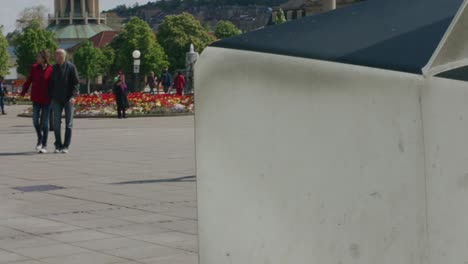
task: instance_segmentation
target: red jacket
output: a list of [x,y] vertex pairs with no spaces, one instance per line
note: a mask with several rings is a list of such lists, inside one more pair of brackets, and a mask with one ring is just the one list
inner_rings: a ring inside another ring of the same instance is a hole
[[31,100],[36,103],[43,104],[50,104],[50,98],[48,93],[49,91],[49,84],[52,74],[52,66],[48,65],[44,70],[40,64],[34,64],[31,68],[29,77],[25,83],[24,83],[21,95],[24,96],[28,90],[32,83]]
[[183,75],[177,75],[174,81],[174,87],[177,89],[182,89],[184,88],[186,83],[185,78]]

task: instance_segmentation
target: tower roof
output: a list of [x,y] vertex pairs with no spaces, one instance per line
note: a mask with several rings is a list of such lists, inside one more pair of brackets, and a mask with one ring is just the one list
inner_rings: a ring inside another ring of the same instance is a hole
[[64,24],[54,25],[49,26],[49,30],[54,31],[56,35],[56,38],[60,41],[64,41],[71,40],[69,41],[77,40],[88,39],[96,35],[101,32],[106,31],[113,31],[113,29],[108,26],[104,24],[93,24],[89,24],[75,25],[68,25]]

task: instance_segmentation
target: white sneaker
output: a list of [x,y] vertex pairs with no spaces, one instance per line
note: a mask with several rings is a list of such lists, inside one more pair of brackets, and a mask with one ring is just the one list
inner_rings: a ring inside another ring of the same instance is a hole
[[41,148],[42,150],[42,145],[40,144],[39,143],[36,147],[36,151],[39,152],[40,152]]
[[61,150],[61,153],[66,154],[70,153],[69,152],[68,148],[65,148]]
[[44,154],[48,153],[47,148],[44,147],[40,149],[39,152],[39,153]]
[[61,153],[61,150],[59,149],[55,149],[54,153]]

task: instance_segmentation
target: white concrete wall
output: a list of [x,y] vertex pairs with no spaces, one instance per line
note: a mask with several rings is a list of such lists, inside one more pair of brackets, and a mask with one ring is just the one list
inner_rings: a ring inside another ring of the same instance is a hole
[[[200,264],[416,264],[427,263],[426,188],[423,138],[420,96],[423,79],[414,75],[259,53],[212,48],[207,48],[196,66],[196,136],[200,245]],[[433,263],[463,263],[450,261]]]
[[430,248],[431,264],[448,263],[468,263],[468,149],[468,86],[466,82],[457,81],[438,78],[434,78],[427,81],[428,85],[423,94],[424,125],[426,148],[426,160],[428,183],[428,207],[430,238]]

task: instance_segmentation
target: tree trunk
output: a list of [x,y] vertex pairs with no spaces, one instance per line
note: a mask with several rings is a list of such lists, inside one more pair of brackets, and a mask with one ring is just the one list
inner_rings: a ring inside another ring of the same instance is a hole
[[87,89],[89,95],[91,93],[90,88],[90,80],[88,77],[87,82]]

